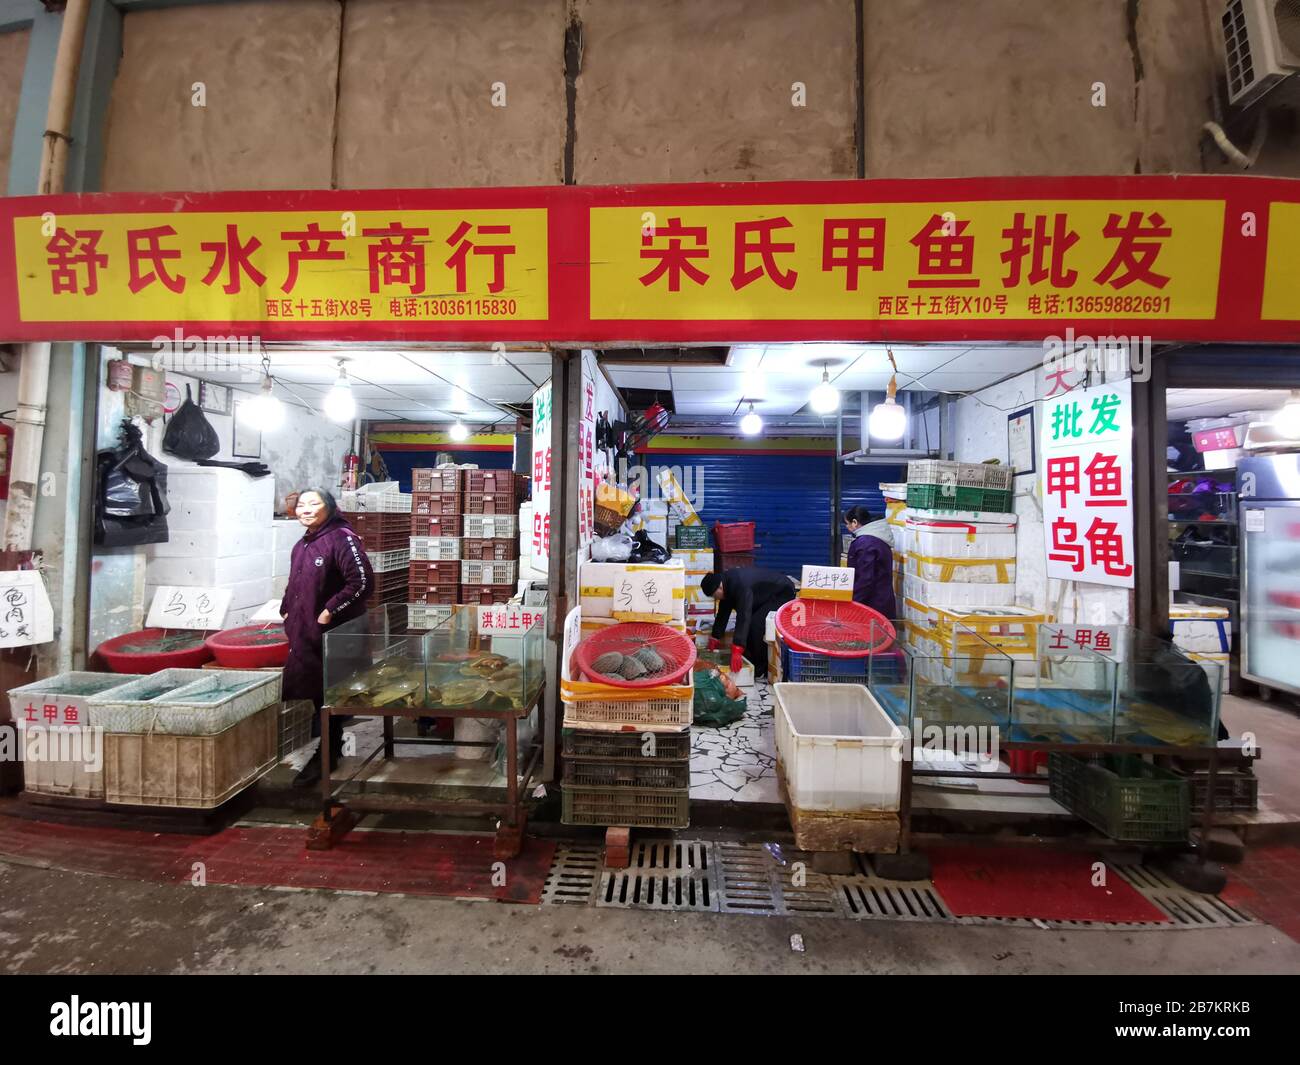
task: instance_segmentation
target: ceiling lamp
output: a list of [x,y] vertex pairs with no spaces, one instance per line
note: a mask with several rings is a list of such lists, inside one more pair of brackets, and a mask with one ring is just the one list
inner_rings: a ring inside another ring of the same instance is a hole
[[871,412],[869,419],[869,430],[872,438],[890,442],[895,442],[901,440],[907,428],[907,415],[905,409],[896,402],[897,387],[897,367],[891,350],[887,348],[887,354],[894,372],[888,387],[885,401],[875,406]]
[[1293,390],[1287,402],[1275,415],[1273,419],[1273,426],[1288,439],[1300,439],[1300,390]]
[[743,434],[750,436],[755,436],[761,433],[763,426],[763,422],[761,418],[754,410],[754,405],[752,400],[749,405],[749,412],[740,420],[740,428]]
[[450,427],[449,434],[451,440],[458,443],[468,440],[470,434],[469,429],[459,420]]
[[346,360],[339,359],[339,377],[324,399],[324,411],[328,418],[338,423],[348,423],[354,420],[356,415],[356,403],[346,371],[345,364]]
[[240,413],[248,426],[259,431],[273,431],[281,426],[284,420],[284,408],[282,403],[273,393],[273,379],[270,373],[270,364],[269,357],[264,356],[262,362],[263,376],[259,392],[241,406]]
[[829,414],[835,412],[839,406],[840,398],[839,391],[829,380],[829,372],[827,367],[823,373],[822,381],[811,393],[810,402],[814,411],[820,414]]

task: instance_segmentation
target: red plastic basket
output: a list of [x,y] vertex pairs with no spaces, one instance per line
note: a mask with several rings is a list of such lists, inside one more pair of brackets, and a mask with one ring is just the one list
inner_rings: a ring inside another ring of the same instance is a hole
[[[582,640],[575,649],[574,656],[578,669],[592,680],[624,688],[644,688],[665,686],[675,683],[688,674],[694,665],[697,655],[694,643],[685,635],[665,625],[654,623],[635,622],[618,624],[598,631]],[[595,662],[606,654],[616,652],[626,656],[646,647],[652,648],[665,663],[665,668],[651,676],[630,680],[617,673],[608,674],[595,669]]]
[[882,653],[892,647],[896,638],[896,632],[891,622],[878,612],[861,604],[851,601],[796,599],[782,605],[775,615],[776,630],[788,647],[795,651],[816,653],[838,658],[859,658]]
[[169,668],[199,668],[213,658],[212,653],[206,644],[209,632],[149,628],[124,634],[111,639],[100,645],[97,651],[112,672],[147,675]]
[[715,550],[721,553],[741,552],[739,553],[752,552],[755,544],[755,532],[756,524],[752,522],[724,523],[714,523],[714,538]]
[[242,627],[218,632],[205,642],[218,663],[224,666],[253,669],[284,666],[289,654],[289,646],[283,625],[275,624]]

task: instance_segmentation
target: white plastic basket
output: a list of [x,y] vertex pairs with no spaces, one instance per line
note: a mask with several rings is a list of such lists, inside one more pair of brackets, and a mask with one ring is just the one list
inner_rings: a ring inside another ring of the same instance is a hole
[[689,728],[693,719],[693,696],[685,699],[656,698],[626,702],[600,700],[577,702],[564,701],[564,727],[608,731],[678,731]]
[[462,573],[462,583],[468,585],[514,585],[517,579],[518,561],[486,561],[466,560],[461,563]]
[[367,552],[374,573],[385,573],[406,568],[410,564],[411,556],[409,548],[404,550],[398,550]]
[[407,605],[408,615],[407,626],[409,630],[426,630],[435,628],[445,623],[456,609],[454,605],[436,605],[420,603],[411,603]]
[[429,537],[412,537],[410,541],[410,561],[458,561],[461,557],[461,540],[457,537]]
[[783,767],[791,803],[796,809],[847,814],[898,810],[904,735],[863,685],[780,683],[775,686],[776,701],[775,726],[777,753]]
[[146,700],[137,699],[139,694],[151,690],[146,685],[150,678],[111,691],[91,701],[91,724],[112,733],[157,733],[194,736],[215,735],[281,699],[282,675],[279,671],[206,671],[168,670],[163,673],[200,673],[202,677]]
[[516,515],[477,515],[469,514],[464,516],[463,533],[465,538],[484,539],[507,538],[518,535],[518,519]]
[[[20,728],[30,724],[45,726],[81,726],[89,724],[89,700],[117,688],[145,678],[141,675],[70,671],[12,689],[8,691],[10,718]],[[75,711],[75,720],[67,720],[68,711]],[[27,710],[31,706],[36,718],[31,720]],[[46,710],[53,710],[54,718],[47,717]]]
[[366,485],[354,491],[346,491],[341,494],[340,509],[346,512],[359,513],[410,513],[412,508],[412,495],[401,493],[397,482],[384,482],[377,484]]

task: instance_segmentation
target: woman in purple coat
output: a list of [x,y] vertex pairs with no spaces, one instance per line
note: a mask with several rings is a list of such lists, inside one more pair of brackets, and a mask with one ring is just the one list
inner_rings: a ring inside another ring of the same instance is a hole
[[844,514],[845,525],[854,538],[848,553],[848,565],[855,570],[853,600],[875,610],[888,620],[895,620],[897,612],[893,583],[893,568],[892,539],[887,522],[883,520],[873,522],[868,508],[855,505]]
[[[292,550],[290,574],[281,604],[290,651],[284,670],[283,693],[284,700],[310,700],[318,712],[324,702],[323,633],[365,613],[367,600],[373,591],[374,577],[363,543],[337,509],[337,502],[327,490],[307,489],[299,495],[295,514],[307,532]],[[321,780],[321,755],[319,749],[293,781],[295,787],[308,787]],[[330,732],[332,765],[341,757],[343,720],[332,718]],[[313,715],[312,735],[319,735],[319,715]]]

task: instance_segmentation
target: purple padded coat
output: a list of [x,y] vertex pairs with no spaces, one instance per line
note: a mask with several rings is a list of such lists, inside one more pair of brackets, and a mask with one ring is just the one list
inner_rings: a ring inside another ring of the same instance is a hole
[[[374,588],[373,572],[362,541],[344,518],[336,513],[318,529],[307,532],[292,550],[290,575],[281,605],[290,651],[284,672],[283,695],[284,700],[310,699],[318,710],[324,700],[323,636],[325,632],[361,615]],[[331,624],[323,627],[318,621],[319,614],[327,608],[331,614]]]
[[853,600],[875,610],[888,620],[895,620],[897,613],[893,582],[893,557],[890,545],[877,536],[867,533],[861,533],[855,536],[848,553],[848,564],[855,572]]

